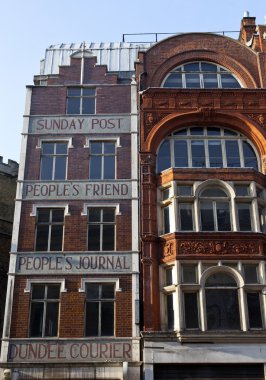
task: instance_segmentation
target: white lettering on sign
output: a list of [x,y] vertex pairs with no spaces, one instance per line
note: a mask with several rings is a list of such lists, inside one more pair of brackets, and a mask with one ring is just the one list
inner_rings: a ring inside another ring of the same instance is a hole
[[11,362],[29,361],[32,362],[57,360],[55,361],[95,361],[95,359],[102,361],[110,360],[111,361],[121,360],[132,361],[132,346],[131,342],[94,342],[88,341],[86,342],[69,343],[67,342],[56,342],[42,343],[38,342],[22,343],[10,343],[8,359]]
[[84,271],[96,273],[109,272],[115,272],[126,273],[132,271],[132,261],[131,254],[116,254],[94,255],[84,254],[62,255],[58,253],[37,255],[27,254],[20,253],[17,257],[16,273],[25,274],[36,274],[37,271],[40,274],[58,274],[71,272],[72,273],[84,273]]
[[121,133],[125,133],[130,131],[130,117],[128,114],[127,116],[105,115],[104,116],[94,115],[95,116],[77,117],[34,117],[30,117],[29,129],[29,133],[35,133],[39,134],[50,133],[69,133],[73,134],[78,133],[115,133],[113,132]]
[[124,183],[120,182],[89,183],[85,182],[73,182],[65,181],[63,182],[51,182],[47,183],[41,182],[24,182],[23,187],[23,199],[50,199],[48,198],[57,199],[100,199],[108,197],[112,199],[127,199],[131,198],[131,182]]

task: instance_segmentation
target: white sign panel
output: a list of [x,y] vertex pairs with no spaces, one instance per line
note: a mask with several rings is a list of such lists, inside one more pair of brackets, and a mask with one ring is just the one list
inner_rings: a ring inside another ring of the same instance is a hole
[[80,199],[91,200],[108,199],[112,200],[117,199],[130,199],[132,196],[132,189],[131,182],[112,181],[106,182],[78,182],[72,181],[54,182],[56,181],[48,182],[37,181],[31,182],[27,181],[23,183],[23,199],[28,200],[49,200],[53,199],[72,200]]
[[81,115],[80,117],[59,116],[41,117],[31,116],[29,124],[29,133],[40,134],[79,134],[84,133],[88,134],[105,133],[126,133],[130,132],[130,115],[101,115],[85,116]]

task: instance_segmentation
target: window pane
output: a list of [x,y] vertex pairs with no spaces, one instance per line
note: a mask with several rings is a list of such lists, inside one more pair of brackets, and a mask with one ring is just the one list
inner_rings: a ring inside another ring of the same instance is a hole
[[95,300],[100,298],[100,285],[95,283],[88,283],[86,287],[86,295],[87,299],[91,300]]
[[221,197],[227,197],[227,195],[225,191],[221,189],[213,187],[212,188],[208,188],[202,191],[200,196],[203,197],[214,197],[212,198]]
[[77,87],[79,88],[74,87],[72,88],[68,88],[68,96],[79,96],[80,98],[81,94],[81,88]]
[[229,286],[232,287],[237,287],[237,283],[236,282],[232,276],[225,273],[216,273],[209,276],[205,283],[206,287]]
[[102,156],[91,156],[90,159],[90,179],[102,179]]
[[182,141],[174,141],[174,147],[175,163],[175,167],[188,167],[188,156],[187,141],[180,140]]
[[58,302],[48,302],[46,306],[46,312],[45,331],[45,336],[50,337],[57,336],[58,324],[58,316],[59,306]]
[[55,144],[53,143],[42,143],[42,153],[45,154],[54,154],[54,148]]
[[204,89],[205,88],[218,88],[218,81],[217,74],[203,74]]
[[114,334],[114,302],[102,302],[101,307],[101,335],[104,336],[113,336]]
[[101,285],[102,289],[102,298],[107,299],[114,299],[114,285],[112,284],[103,284]]
[[55,169],[54,178],[52,179],[58,180],[62,179],[62,180],[66,178],[66,157],[56,157],[55,165]]
[[104,159],[104,171],[103,178],[106,179],[114,179],[115,177],[115,156],[105,156]]
[[226,141],[226,148],[227,166],[230,167],[240,167],[240,162],[239,149],[238,142],[236,141]]
[[243,265],[244,273],[245,283],[249,284],[253,284],[258,283],[258,278],[257,265],[255,264],[245,264]]
[[41,284],[34,284],[32,287],[32,299],[44,299],[45,293],[45,285]]
[[104,145],[104,153],[107,154],[115,154],[115,144],[111,142],[105,142]]
[[51,236],[50,247],[50,251],[58,251],[62,250],[63,232],[63,226],[61,225],[55,225],[51,227]]
[[221,134],[221,129],[217,127],[208,127],[207,130],[207,135],[210,136],[220,136]]
[[205,293],[206,297],[206,302],[207,324],[208,330],[240,330],[240,321],[238,299],[237,290],[225,289],[206,289]]
[[190,196],[192,195],[193,187],[189,185],[179,185],[181,186],[177,186],[177,189],[178,195],[183,196]]
[[83,88],[83,96],[95,96],[95,88]]
[[203,127],[191,127],[190,130],[190,135],[193,135],[202,136],[204,133]]
[[218,231],[230,231],[231,229],[230,212],[229,207],[229,203],[227,203],[223,202],[223,203],[218,202],[216,203],[217,223]]
[[67,113],[70,114],[80,114],[80,98],[68,98],[67,105]]
[[180,215],[180,227],[181,231],[192,231],[193,229],[193,224],[192,205],[190,204],[181,204],[179,205]]
[[101,210],[102,209],[94,207],[96,208],[90,208],[88,211],[88,215],[89,221],[90,223],[95,222],[100,222],[101,220]]
[[99,251],[100,249],[100,225],[95,225],[91,224],[93,225],[89,225],[88,232],[88,250],[94,251],[92,250]]
[[173,299],[173,294],[168,294],[167,297],[167,326],[168,330],[173,330],[174,328],[174,316]]
[[99,334],[99,327],[98,329],[99,323],[99,303],[97,302],[87,302],[86,305],[86,336],[98,336]]
[[246,196],[250,195],[249,188],[249,186],[247,185],[235,185],[235,191],[237,196]]
[[183,87],[182,82],[182,74],[180,73],[173,73],[169,75],[164,84],[164,87],[168,87],[170,88],[172,87],[181,88]]
[[192,62],[194,63],[185,64],[184,67],[184,71],[197,71],[201,70],[199,68],[199,62]]
[[240,88],[240,86],[236,79],[231,75],[233,74],[227,73],[222,73],[221,76],[222,88]]
[[188,73],[185,74],[186,82],[186,88],[200,88],[200,75],[196,73],[192,74]]
[[52,209],[52,221],[55,222],[63,222],[64,220],[64,210],[62,209]]
[[214,231],[215,229],[214,222],[213,207],[212,202],[201,202],[200,206],[201,222],[201,227],[202,231]]
[[169,140],[165,140],[160,147],[158,154],[158,158],[157,167],[159,172],[171,167],[170,148],[170,144]]
[[43,156],[41,160],[41,170],[40,179],[43,180],[49,180],[53,179],[53,157],[49,156]]
[[198,309],[197,293],[184,293],[184,299],[185,323],[185,327],[188,329],[192,329],[199,328]]
[[168,286],[173,284],[173,269],[171,266],[170,268],[166,268],[165,272],[166,280],[166,284],[164,285]]
[[41,209],[38,209],[37,213],[38,217],[38,223],[45,223],[49,222],[50,214],[50,209],[43,208],[39,208]]
[[47,226],[43,225],[39,225],[38,227],[37,225],[36,242],[36,250],[39,251],[47,251],[48,249],[48,244],[49,228],[47,224]]
[[208,141],[209,157],[210,167],[223,167],[223,161],[222,152],[221,141]]
[[114,250],[114,225],[103,225],[103,234],[102,249],[105,250]]
[[90,145],[90,150],[91,154],[101,154],[103,153],[102,148],[102,142],[91,142]]
[[112,208],[104,208],[102,209],[103,217],[103,222],[114,222],[115,218],[115,210]]
[[67,154],[67,143],[57,143],[55,144],[56,146],[56,154]]
[[48,285],[47,288],[47,298],[50,299],[59,299],[60,297],[60,286],[58,285]]
[[192,154],[192,167],[206,167],[205,158],[205,152],[204,145],[204,141],[195,141],[195,140],[191,142]]
[[184,283],[188,283],[192,284],[193,283],[197,283],[197,274],[196,269],[197,271],[197,267],[196,265],[184,264],[182,267],[182,272],[183,276],[182,280]]
[[83,96],[82,101],[82,114],[94,114],[95,112],[95,98],[84,98]]
[[204,72],[217,72],[217,67],[216,65],[204,62],[202,62],[201,65],[201,70]]
[[238,213],[238,217],[239,227],[240,231],[251,231],[251,220],[250,209],[250,205],[248,204],[239,204],[237,205]]
[[169,211],[170,213],[169,207],[165,207],[164,209],[163,207],[164,223],[164,233],[169,233],[170,231],[170,218]]
[[252,328],[262,328],[262,318],[261,314],[260,297],[259,293],[247,293],[248,317],[249,315],[249,327]]
[[43,302],[32,302],[31,306],[30,321],[30,329],[29,333],[30,337],[40,337],[42,336],[43,316],[43,310],[44,306]]
[[243,146],[243,151],[244,157],[245,167],[251,167],[257,169],[258,167],[257,163],[257,159],[254,151],[249,143],[245,141],[242,142]]

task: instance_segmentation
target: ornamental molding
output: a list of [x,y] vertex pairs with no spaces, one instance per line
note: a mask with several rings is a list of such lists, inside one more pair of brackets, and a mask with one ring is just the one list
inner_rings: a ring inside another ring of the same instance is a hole
[[252,120],[258,123],[261,127],[266,128],[266,113],[262,114],[262,113],[257,114],[251,113],[253,114],[249,114],[245,115],[248,117]]
[[212,241],[208,240],[182,241],[178,241],[177,255],[212,255],[216,254],[225,255],[256,255],[260,254],[259,243],[256,241],[248,241],[230,240],[231,241],[218,240]]

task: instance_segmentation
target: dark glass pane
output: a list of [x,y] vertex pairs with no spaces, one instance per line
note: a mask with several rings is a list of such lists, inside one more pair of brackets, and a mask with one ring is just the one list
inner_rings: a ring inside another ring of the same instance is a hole
[[251,231],[251,220],[250,209],[250,205],[248,204],[239,204],[237,205],[238,213],[238,217],[239,227],[240,231]]
[[51,238],[50,247],[50,251],[55,251],[59,250],[60,251],[62,250],[63,234],[63,226],[61,225],[55,225],[51,227]]
[[196,141],[196,140],[191,142],[192,154],[192,167],[206,167],[205,154],[204,141]]
[[186,81],[186,88],[200,88],[200,78],[199,74],[195,73],[196,74],[190,74],[186,73],[185,75]]
[[181,88],[183,87],[182,82],[182,74],[180,73],[173,73],[169,75],[165,82],[163,87],[174,88]]
[[170,196],[170,188],[167,189],[163,191],[162,192],[162,200],[167,200]]
[[202,62],[201,65],[201,71],[204,72],[217,72],[217,66],[213,64]]
[[103,225],[103,235],[102,240],[103,238],[102,245],[102,249],[105,250],[114,250],[114,225]]
[[45,223],[49,222],[50,214],[50,209],[45,208],[41,208],[39,209],[38,210],[38,214],[37,212],[38,218],[38,223]]
[[115,156],[105,156],[104,159],[104,170],[103,179],[114,179],[115,177]]
[[185,322],[185,325],[187,329],[192,329],[199,328],[198,310],[197,293],[184,293]]
[[64,210],[62,209],[52,209],[52,221],[55,222],[63,222],[64,220]]
[[90,179],[102,179],[102,156],[91,156],[90,159]]
[[188,185],[181,185],[177,187],[178,195],[183,196],[191,196],[192,194],[192,190],[193,190],[192,186]]
[[30,321],[29,336],[32,337],[40,337],[42,336],[43,316],[43,310],[44,306],[43,302],[38,303],[36,302],[32,302],[31,307],[30,317]]
[[95,225],[91,224],[93,225],[89,225],[88,234],[88,250],[94,251],[99,251],[100,249],[100,225]]
[[233,74],[227,73],[221,73],[221,76],[222,88],[240,88],[240,86],[236,79],[231,75]]
[[165,140],[161,145],[159,150],[158,153],[157,164],[157,168],[158,172],[159,172],[171,167],[170,144],[169,140]]
[[173,135],[177,136],[181,135],[182,136],[187,135],[187,129],[181,129],[183,130],[179,130],[173,133]]
[[98,329],[99,323],[99,303],[97,302],[87,302],[86,305],[86,336],[98,336],[99,334],[99,327]]
[[240,330],[240,319],[239,312],[238,297],[237,290],[223,289],[209,289],[205,291],[206,299],[206,304],[207,324],[208,330]]
[[48,244],[49,228],[47,224],[47,226],[43,225],[39,225],[38,227],[37,225],[36,240],[36,250],[39,251],[47,251],[48,249]]
[[209,157],[210,168],[211,167],[223,167],[223,161],[222,152],[221,141],[208,141]]
[[245,283],[248,284],[253,284],[258,283],[258,279],[257,266],[256,264],[245,264],[243,265],[244,273]]
[[102,209],[94,207],[96,208],[90,208],[88,214],[89,221],[90,223],[93,222],[100,222],[101,220],[101,210]]
[[54,178],[56,180],[64,180],[66,177],[66,157],[56,157],[55,165],[55,169]]
[[170,268],[166,268],[165,272],[166,278],[166,286],[172,285],[173,283],[173,269],[171,266]]
[[174,328],[174,316],[173,299],[173,294],[168,294],[167,297],[167,326],[168,330],[173,330]]
[[233,131],[226,129],[224,129],[224,135],[227,136],[237,136],[237,133]]
[[182,272],[183,276],[182,279],[184,283],[188,283],[192,284],[193,283],[197,283],[197,274],[196,269],[197,271],[197,266],[195,265],[186,264],[182,266]]
[[217,74],[203,74],[203,82],[204,88],[218,88],[218,81]]
[[221,197],[228,197],[226,193],[222,189],[216,188],[208,188],[202,191],[200,196],[203,197],[214,197],[212,198]]
[[80,98],[69,98],[67,102],[67,113],[70,114],[80,114]]
[[68,96],[81,96],[81,88],[78,88],[74,87],[72,88],[68,88]]
[[58,319],[59,305],[57,302],[53,302],[53,303],[48,302],[47,304],[46,311],[45,331],[45,336],[50,337],[52,337],[57,336],[58,326]]
[[181,231],[192,231],[193,229],[193,224],[192,205],[190,204],[180,204],[179,208],[180,210],[180,227]]
[[202,136],[204,134],[204,130],[203,127],[191,127],[190,130],[190,135],[194,135],[193,136],[197,135]]
[[95,88],[83,88],[83,96],[95,96]]
[[236,141],[226,141],[226,148],[227,166],[230,167],[240,167],[240,162],[239,149],[238,142]]
[[179,140],[181,141],[174,141],[174,147],[175,163],[175,167],[188,167],[188,156],[187,141]]
[[163,207],[164,223],[164,233],[169,233],[170,231],[170,220],[169,211],[169,207],[165,207],[164,209]]
[[223,273],[219,272],[221,273],[216,273],[209,276],[205,283],[206,287],[229,286],[232,287],[237,287],[237,284],[234,278],[226,273]]
[[47,286],[47,299],[59,299],[60,297],[60,285],[52,284]]
[[214,222],[213,207],[212,202],[201,202],[200,206],[201,224],[201,230],[204,231],[214,231],[215,229]]
[[103,208],[102,213],[103,211],[103,222],[114,222],[115,216],[115,209],[111,208]]
[[103,144],[100,142],[91,142],[90,145],[90,153],[93,154],[102,154],[103,152]]
[[257,159],[255,153],[253,149],[249,143],[245,141],[242,142],[243,146],[243,151],[244,157],[245,167],[251,167],[257,169],[258,167],[257,163]]
[[229,203],[224,203],[226,202],[220,203],[221,202],[217,203],[216,202],[217,221],[217,222],[218,231],[230,231],[231,229],[230,213],[229,208]]
[[184,67],[184,71],[197,71],[201,70],[199,68],[199,62],[195,62],[193,63],[185,64]]
[[217,127],[208,127],[207,130],[207,135],[210,136],[220,136],[221,134],[221,129]]
[[54,150],[55,144],[53,143],[43,143],[42,146],[42,153],[45,154],[54,154]]
[[107,154],[114,154],[115,152],[115,144],[110,142],[105,142],[104,145],[104,153]]
[[86,287],[86,295],[88,300],[95,300],[100,298],[100,285],[96,283],[88,283]]
[[113,336],[114,334],[114,302],[102,302],[101,307],[101,336]]
[[104,283],[100,286],[102,286],[102,293],[101,298],[104,299],[114,299],[114,285],[112,284],[104,284]]
[[95,98],[84,98],[83,96],[82,101],[82,114],[94,114],[95,112]]
[[260,297],[259,293],[247,293],[248,317],[249,315],[249,327],[252,328],[262,328],[262,319],[261,312]]
[[52,180],[53,178],[53,157],[49,156],[43,156],[41,159],[41,170],[40,179],[43,180]]
[[45,295],[45,285],[41,284],[34,284],[32,287],[32,299],[44,299]]
[[67,143],[56,143],[56,154],[67,154]]
[[235,185],[235,191],[237,196],[246,196],[250,195],[249,188],[249,186],[247,185]]

